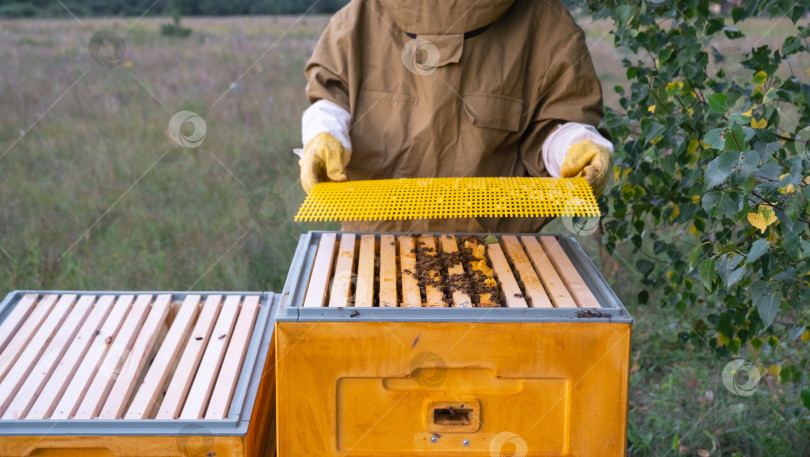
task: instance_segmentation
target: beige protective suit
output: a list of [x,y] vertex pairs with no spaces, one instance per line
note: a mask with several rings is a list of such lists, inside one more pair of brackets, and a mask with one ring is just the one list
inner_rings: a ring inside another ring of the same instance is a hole
[[[557,0],[354,0],[332,17],[306,67],[307,95],[312,103],[325,98],[351,112],[351,158],[345,170],[349,180],[430,177],[521,176],[547,176],[541,152],[544,139],[559,124],[570,121],[597,126],[602,116],[602,93],[582,31],[575,23],[566,8]],[[536,232],[546,221],[542,218],[479,218],[345,223],[344,230],[439,232]]]

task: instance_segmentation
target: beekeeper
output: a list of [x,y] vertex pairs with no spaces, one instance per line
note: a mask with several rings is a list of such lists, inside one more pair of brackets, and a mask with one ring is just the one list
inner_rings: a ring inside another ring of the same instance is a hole
[[[612,144],[595,129],[603,115],[601,89],[582,32],[560,0],[352,0],[332,17],[306,66],[306,93],[312,104],[303,114],[302,127],[304,150],[300,163],[301,184],[308,193],[320,181],[442,177],[530,176],[585,177],[598,195],[604,189],[611,171]],[[547,221],[542,218],[462,218],[410,221],[344,222],[344,230],[471,232],[535,232]]]

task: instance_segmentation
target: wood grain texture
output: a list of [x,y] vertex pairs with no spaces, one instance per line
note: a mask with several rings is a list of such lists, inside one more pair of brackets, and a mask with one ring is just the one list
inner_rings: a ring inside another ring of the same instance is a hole
[[182,357],[178,364],[160,407],[156,415],[156,419],[172,419],[177,418],[183,406],[189,390],[211,336],[216,321],[221,309],[222,295],[208,295],[202,310],[184,350]]
[[43,353],[48,343],[71,309],[76,300],[76,295],[68,294],[61,296],[58,301],[20,355],[17,360],[0,383],[0,415],[4,412]]
[[221,368],[205,415],[205,419],[223,419],[227,416],[239,376],[242,374],[245,357],[253,331],[254,324],[260,308],[259,303],[259,296],[246,296],[243,303]]
[[581,308],[599,308],[601,307],[595,297],[590,290],[554,236],[541,236],[540,241],[547,255],[558,272],[565,285],[573,297],[577,305]]
[[529,259],[523,249],[517,237],[512,235],[504,235],[502,238],[502,243],[523,284],[527,297],[531,302],[531,306],[537,308],[551,308],[552,304],[546,292]]
[[523,308],[528,307],[521,290],[515,278],[501,247],[498,243],[487,244],[487,252],[492,264],[492,268],[500,285],[504,295],[505,303],[507,307],[518,307]]
[[[447,303],[445,302],[443,293],[440,288],[432,284],[426,284],[425,288],[426,304],[427,307],[447,307]],[[419,239],[422,255],[437,257],[436,242],[434,237],[430,235],[421,235]],[[433,280],[435,282],[441,284],[441,271],[437,270],[431,270],[427,273]]]
[[327,293],[327,289],[334,259],[334,254],[336,243],[336,233],[326,233],[321,236],[311,272],[303,307],[323,307],[325,303]]
[[95,296],[83,296],[75,304],[59,327],[55,329],[55,333],[34,367],[20,387],[16,395],[2,416],[4,420],[20,419],[25,417],[34,401],[42,390],[46,382],[51,376],[59,361],[65,353],[69,343],[74,337],[87,316],[95,299]]
[[[109,295],[104,295],[99,297],[92,310],[73,339],[42,390],[37,397],[33,405],[24,418],[29,419],[42,419],[49,418],[68,386],[69,381],[74,377],[91,344],[111,310],[116,297]],[[82,296],[80,301],[86,297]]]
[[397,307],[399,302],[397,288],[397,273],[396,269],[397,265],[396,254],[396,240],[394,235],[383,234],[380,240],[380,266],[379,307]]
[[416,261],[415,246],[413,237],[409,235],[404,235],[399,237],[401,272],[402,300],[401,307],[422,307],[422,302],[421,295],[416,276]]
[[[440,246],[442,251],[446,253],[453,253],[458,251],[458,247],[456,239],[453,235],[446,234],[440,236]],[[472,307],[472,300],[468,294],[460,290],[453,290],[452,293],[453,301],[452,306],[457,307]],[[465,273],[464,268],[461,262],[460,262],[448,267],[448,277],[454,275],[464,275]]]
[[199,309],[200,295],[187,295],[184,301],[161,345],[142,383],[138,386],[136,394],[128,409],[125,419],[146,419],[152,409],[153,405],[157,400],[161,389],[168,377],[173,363],[185,346]]
[[137,337],[127,357],[99,414],[99,419],[116,419],[121,418],[130,399],[136,383],[150,354],[168,314],[171,303],[171,294],[157,296],[142,327],[139,329]]
[[23,351],[34,336],[42,323],[49,314],[56,303],[58,299],[58,295],[52,294],[43,296],[35,305],[35,308],[13,336],[10,340],[5,349],[0,354],[0,379],[4,379],[5,375],[14,365]]
[[577,305],[561,278],[540,244],[536,236],[522,236],[521,241],[534,267],[547,291],[553,306],[560,308],[576,308]]
[[232,336],[234,326],[240,307],[241,295],[228,295],[222,308],[200,364],[180,415],[181,419],[201,419],[207,406],[229,342]]
[[375,265],[375,248],[376,246],[375,235],[371,234],[366,234],[361,236],[358,260],[355,299],[355,307],[372,307],[374,303]]
[[345,307],[352,306],[352,275],[354,270],[356,245],[356,234],[345,232],[341,234],[340,244],[335,266],[335,271],[333,276],[329,299],[329,307]]
[[12,339],[28,317],[32,312],[37,302],[38,298],[38,294],[25,294],[14,307],[5,319],[0,326],[0,355],[7,345]]
[[116,379],[122,370],[137,336],[148,313],[153,296],[148,294],[138,295],[130,311],[105,356],[90,386],[74,416],[77,419],[92,419],[98,415]]
[[73,417],[97,373],[101,364],[121,326],[134,300],[134,295],[121,295],[117,300],[110,314],[105,321],[99,333],[94,337],[90,347],[81,362],[67,388],[50,416],[51,419],[67,419]]

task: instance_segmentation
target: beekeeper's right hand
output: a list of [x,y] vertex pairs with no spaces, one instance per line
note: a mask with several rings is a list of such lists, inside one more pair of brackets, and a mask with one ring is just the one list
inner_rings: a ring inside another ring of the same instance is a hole
[[314,103],[304,112],[302,120],[302,142],[306,145],[302,153],[295,151],[301,155],[299,162],[300,168],[300,180],[305,191],[309,194],[317,183],[323,181],[347,181],[345,167],[349,164],[351,153],[351,143],[349,133],[349,125],[352,117],[348,111],[335,103],[327,100],[319,100]]
[[309,194],[317,183],[324,181],[346,181],[347,179],[344,169],[347,155],[340,141],[328,133],[322,132],[316,136],[305,146],[303,155],[299,161],[301,182],[305,191]]

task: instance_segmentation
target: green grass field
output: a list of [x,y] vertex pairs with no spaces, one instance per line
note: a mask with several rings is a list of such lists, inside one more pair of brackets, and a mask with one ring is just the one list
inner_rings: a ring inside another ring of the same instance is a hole
[[[300,233],[336,226],[296,224],[291,220],[304,196],[297,181],[298,165],[291,149],[300,146],[300,116],[305,107],[303,67],[327,19],[323,17],[255,17],[218,19],[201,18],[182,21],[194,31],[188,39],[166,38],[158,30],[169,19],[87,19],[0,21],[0,292],[17,289],[280,290]],[[634,264],[631,251],[623,249],[611,260],[590,237],[580,239],[636,319],[631,357],[629,447],[632,456],[810,456],[808,411],[801,408],[797,393],[766,375],[753,397],[736,396],[725,389],[720,375],[729,360],[715,357],[709,350],[678,344],[676,334],[689,327],[690,316],[652,306],[638,306],[634,299],[640,283],[623,265]],[[612,86],[624,83],[620,52],[614,49],[607,24],[582,19],[609,106],[618,104]],[[207,123],[207,134],[200,148],[186,150],[173,145],[166,130],[170,117],[182,109],[198,113]],[[126,39],[124,63],[111,69],[93,62],[86,49],[91,36],[98,30],[111,30]],[[752,36],[732,45],[779,44],[789,23],[759,21],[743,29]],[[547,231],[566,231],[561,222],[554,222]],[[764,354],[763,361],[777,360],[785,354]],[[705,313],[697,303],[691,313]]]

